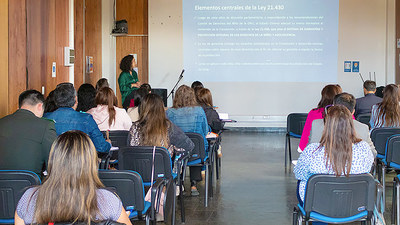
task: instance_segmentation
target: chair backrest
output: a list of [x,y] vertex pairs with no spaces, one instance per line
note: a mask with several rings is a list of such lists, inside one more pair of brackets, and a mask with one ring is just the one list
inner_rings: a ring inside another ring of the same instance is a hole
[[[143,180],[145,186],[150,186],[151,180],[151,176],[153,157],[153,146],[131,146],[120,148],[118,153],[119,169],[124,170],[130,170],[138,172],[141,176]],[[172,175],[172,167],[171,158],[169,154],[168,150],[162,147],[156,147],[154,161],[155,161],[154,170],[154,181],[158,178],[164,178],[169,179]]]
[[30,171],[20,170],[0,170],[0,220],[7,219],[13,219],[17,204],[27,188],[36,185],[40,185],[41,181],[39,177],[36,173]]
[[387,140],[390,136],[397,134],[400,134],[400,128],[382,127],[384,128],[376,128],[371,131],[371,139],[374,144],[376,150],[379,156],[380,155],[385,155],[385,152]]
[[371,113],[364,113],[366,114],[361,114],[357,115],[356,120],[364,124],[368,125],[369,129],[371,127],[369,121],[370,121]]
[[[128,139],[129,131],[123,130],[112,130],[114,131],[109,131],[109,137],[111,141],[112,146],[117,147],[124,147],[129,146],[128,143]],[[102,131],[104,138],[106,138],[106,131]]]
[[145,209],[144,190],[143,182],[141,176],[137,172],[125,170],[99,170],[99,175],[100,179],[105,186],[108,190],[112,191],[118,195],[122,202],[124,207],[134,206],[134,209],[141,212]]
[[287,133],[291,135],[291,136],[300,137],[301,137],[303,130],[308,114],[306,113],[290,113],[287,117]]
[[396,135],[394,135],[388,138],[386,146],[386,159],[387,165],[389,165],[391,167],[395,167],[396,169],[400,169],[400,150],[399,152],[400,146],[400,134]]
[[374,209],[376,186],[375,181],[371,174],[363,174],[351,175],[348,177],[342,176],[337,178],[335,175],[315,174],[309,178],[307,184],[304,205],[304,209],[308,218],[311,212],[315,212],[333,218],[347,218],[358,214],[366,210],[371,213],[372,213]]
[[189,132],[185,132],[186,135],[191,139],[194,144],[194,149],[192,150],[192,154],[190,158],[189,157],[189,162],[191,162],[200,159],[202,163],[203,162],[206,156],[205,148],[204,144],[204,140],[201,134],[197,133]]

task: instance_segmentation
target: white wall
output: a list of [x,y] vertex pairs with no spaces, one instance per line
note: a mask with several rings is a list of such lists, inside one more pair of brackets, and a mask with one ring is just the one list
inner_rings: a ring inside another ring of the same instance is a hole
[[114,36],[110,35],[114,24],[113,19],[113,6],[114,0],[102,0],[102,77],[107,78],[111,88],[116,92],[116,39]]
[[[345,60],[360,60],[360,71],[366,79],[368,72],[375,72],[378,86],[394,82],[395,40],[394,5],[396,0],[340,0],[339,6],[338,69],[338,82],[346,92],[352,93],[356,97],[362,97],[362,83],[357,73],[343,73],[343,64]],[[240,121],[235,126],[286,126],[286,115],[291,112],[307,112],[318,104],[320,91],[325,84],[321,83],[205,83],[205,86],[213,92],[214,105],[218,106],[220,112],[228,112],[231,117]],[[149,81],[152,86],[171,89],[175,83],[183,66],[182,0],[149,0]],[[181,82],[190,85],[192,81],[185,81]],[[201,76],[197,79],[201,81]]]

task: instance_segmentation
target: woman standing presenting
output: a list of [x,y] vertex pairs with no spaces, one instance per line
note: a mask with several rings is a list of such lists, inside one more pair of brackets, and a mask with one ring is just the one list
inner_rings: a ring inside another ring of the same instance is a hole
[[134,55],[127,55],[122,59],[120,64],[120,68],[122,71],[118,79],[119,86],[121,94],[122,103],[124,102],[127,95],[128,95],[134,90],[138,89],[140,85],[138,78],[138,75],[135,70],[132,69],[136,67],[136,62],[133,56]]

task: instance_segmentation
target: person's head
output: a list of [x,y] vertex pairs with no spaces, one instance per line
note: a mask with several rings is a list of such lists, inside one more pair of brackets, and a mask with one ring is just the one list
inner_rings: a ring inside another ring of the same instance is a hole
[[80,221],[87,222],[92,221],[96,221],[96,214],[98,211],[96,189],[103,187],[98,175],[98,170],[97,153],[91,139],[84,133],[80,131],[67,131],[59,136],[52,145],[48,162],[48,176],[45,181],[37,190],[37,199],[35,213],[35,218],[38,224],[42,224],[51,222]]
[[144,83],[139,87],[142,88],[143,88],[147,90],[147,93],[151,93],[151,88],[150,84],[146,83]]
[[128,55],[126,56],[121,60],[120,65],[120,69],[124,72],[130,72],[135,66],[136,68],[136,62],[133,55]]
[[60,84],[59,83],[54,91],[55,98],[55,102],[57,107],[72,107],[72,108],[76,107],[77,100],[76,91],[72,83],[61,83]]
[[378,116],[377,116],[375,121],[374,122],[375,127],[388,126],[399,126],[400,124],[400,105],[399,107],[400,98],[399,89],[397,85],[393,84],[389,84],[384,88],[383,93],[383,97],[382,102],[378,104]]
[[325,124],[320,143],[320,148],[322,145],[325,149],[326,166],[330,166],[337,176],[339,176],[342,174],[349,175],[351,169],[352,155],[352,145],[361,141],[357,136],[354,126],[351,112],[344,106],[342,105],[335,105],[330,107],[325,118]]
[[193,89],[200,88],[204,88],[203,84],[199,81],[195,81],[191,84],[191,88]]
[[58,107],[56,106],[55,101],[54,91],[55,90],[51,91],[45,100],[44,105],[44,113],[52,112],[56,110],[57,110]]
[[106,78],[102,78],[98,80],[96,84],[96,91],[97,91],[104,87],[109,87],[109,84],[107,79]]
[[80,86],[78,90],[78,102],[76,110],[79,111],[86,112],[90,109],[95,107],[96,106],[95,102],[96,90],[91,84],[87,83],[85,83]]
[[117,97],[116,97],[114,92],[111,88],[107,87],[103,87],[98,91],[96,95],[95,100],[96,105],[103,105],[107,106],[109,115],[109,126],[110,126],[114,123],[115,119],[116,113],[114,106],[117,106]]
[[134,105],[135,107],[139,107],[140,106],[143,99],[147,94],[149,94],[148,90],[145,88],[140,87],[140,88],[135,91],[133,99],[134,99]]
[[356,100],[354,96],[348,93],[344,92],[335,96],[333,101],[333,105],[342,105],[346,107],[352,114],[354,113],[355,109]]
[[152,145],[168,147],[169,142],[167,128],[168,130],[168,120],[165,114],[164,103],[159,95],[150,93],[145,96],[142,101],[139,112],[139,119],[138,121],[141,127],[142,136],[143,140],[142,141],[143,145]]
[[375,93],[376,91],[376,83],[375,81],[367,80],[366,80],[363,85],[364,92],[365,96],[366,94]]
[[191,107],[198,106],[198,105],[194,91],[194,90],[186,85],[181,85],[176,91],[175,96],[173,100],[173,108]]
[[205,88],[202,88],[195,92],[197,101],[200,105],[204,105],[206,106],[213,107],[213,102],[211,93],[209,89]]
[[329,84],[331,85],[327,85],[322,89],[321,94],[321,98],[318,104],[317,108],[323,108],[327,106],[327,105],[331,105],[333,102],[334,97],[338,94],[342,92],[342,90],[340,86],[336,84]]
[[35,90],[26,90],[19,95],[19,108],[28,110],[35,114],[35,116],[40,117],[44,116],[43,115],[44,109],[43,105],[45,100],[44,101],[44,96],[39,92]]

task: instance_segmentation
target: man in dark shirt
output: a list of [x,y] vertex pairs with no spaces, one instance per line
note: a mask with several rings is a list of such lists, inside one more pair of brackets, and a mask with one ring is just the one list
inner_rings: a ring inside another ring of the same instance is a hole
[[103,135],[100,131],[97,125],[92,116],[92,115],[85,113],[75,111],[77,104],[77,100],[76,91],[72,83],[60,83],[54,91],[56,105],[58,108],[56,111],[44,114],[46,118],[54,120],[57,136],[67,131],[74,130],[79,130],[86,133],[91,139],[98,152],[106,153],[110,151],[111,145],[111,140],[105,140]]
[[366,80],[364,83],[364,93],[365,97],[359,98],[356,101],[355,111],[355,115],[356,117],[361,114],[371,113],[372,106],[382,101],[382,98],[375,96],[376,88],[376,84],[375,82],[370,80]]
[[39,175],[42,175],[42,170],[46,168],[48,158],[52,143],[57,138],[54,122],[42,118],[44,106],[43,107],[44,99],[42,94],[35,90],[26,90],[19,97],[19,109],[14,113],[0,119],[0,169],[23,170],[33,171]]

